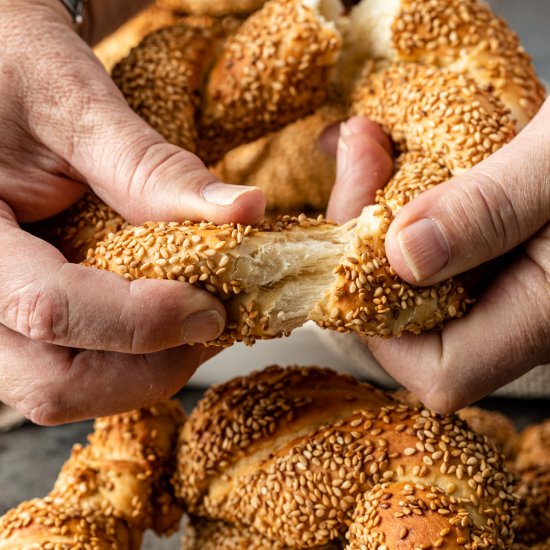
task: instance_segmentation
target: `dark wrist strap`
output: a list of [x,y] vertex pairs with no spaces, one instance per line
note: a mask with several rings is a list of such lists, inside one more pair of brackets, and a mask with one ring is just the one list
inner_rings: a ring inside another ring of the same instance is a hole
[[63,4],[68,10],[73,18],[75,24],[79,25],[82,23],[83,19],[85,0],[60,0]]

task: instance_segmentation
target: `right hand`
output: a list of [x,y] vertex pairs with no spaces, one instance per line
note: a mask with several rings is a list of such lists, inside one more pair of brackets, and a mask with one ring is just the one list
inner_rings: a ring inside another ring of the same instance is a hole
[[19,223],[42,220],[67,208],[89,188],[134,225],[150,220],[208,219],[217,223],[229,222],[252,223],[263,217],[266,202],[260,190],[226,185],[214,179],[197,157],[166,142],[133,113],[88,46],[72,29],[70,20],[59,0],[2,0],[0,14],[0,204],[0,399],[38,424],[55,424],[119,412],[153,403],[177,392],[201,363],[213,353],[202,347],[185,345],[216,338],[224,328],[225,313],[222,304],[211,295],[183,283],[167,281],[127,281],[112,274],[68,263],[57,249],[20,229]]

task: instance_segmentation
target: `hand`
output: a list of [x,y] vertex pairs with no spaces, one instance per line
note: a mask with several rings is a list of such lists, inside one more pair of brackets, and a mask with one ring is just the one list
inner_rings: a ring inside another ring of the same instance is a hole
[[225,316],[223,305],[210,295],[185,284],[167,281],[138,281],[131,283],[107,273],[71,264],[52,246],[20,229],[19,223],[44,219],[65,209],[90,188],[131,222],[138,224],[150,220],[210,219],[219,223],[230,221],[252,223],[263,215],[265,200],[259,189],[228,186],[217,181],[196,157],[166,142],[130,110],[122,97],[89,48],[71,28],[70,18],[58,0],[4,0],[0,7],[0,128],[0,399],[40,424],[53,424],[128,410],[170,396],[181,387],[201,362],[213,353],[200,346],[185,346],[217,337],[223,328]]
[[[550,362],[550,102],[548,100],[532,123],[508,145],[466,173],[428,191],[410,203],[397,214],[386,237],[386,251],[389,261],[399,275],[408,282],[422,286],[431,284],[465,272],[486,263],[513,250],[497,270],[493,267],[490,283],[476,298],[475,306],[463,319],[449,322],[442,331],[407,336],[394,340],[363,339],[379,362],[393,377],[416,394],[426,405],[440,412],[452,412],[484,396],[520,376],[537,365]],[[328,217],[341,221],[359,215],[362,205],[371,203],[376,189],[385,185],[390,164],[389,145],[380,130],[364,119],[352,119],[339,143],[338,177],[329,208]]]

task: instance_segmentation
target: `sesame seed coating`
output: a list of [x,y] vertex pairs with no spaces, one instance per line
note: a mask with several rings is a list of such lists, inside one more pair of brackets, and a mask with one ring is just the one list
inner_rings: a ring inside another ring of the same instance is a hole
[[[249,527],[275,543],[293,548],[309,548],[328,543],[347,533],[349,550],[368,548],[428,548],[509,548],[512,542],[512,522],[517,502],[513,492],[513,476],[504,469],[503,458],[484,438],[470,431],[464,422],[453,416],[441,416],[420,407],[408,407],[367,385],[356,383],[352,393],[344,389],[353,382],[328,370],[293,368],[288,373],[273,367],[250,377],[236,379],[209,392],[191,416],[180,436],[176,490],[190,511],[211,519]],[[284,403],[288,417],[280,413],[274,417],[265,411],[277,410],[277,403]],[[309,401],[292,403],[294,396],[301,396]],[[264,426],[256,424],[264,418]]]
[[150,34],[120,62],[113,68],[112,77],[133,110],[168,141],[194,153],[197,149],[198,135],[195,118],[200,101],[197,92],[213,59],[216,49],[223,42],[224,32],[222,24],[214,20],[204,20],[203,26],[194,26],[185,21]]
[[278,129],[317,109],[328,97],[327,83],[332,68],[336,62],[341,46],[340,36],[335,29],[321,21],[319,14],[300,0],[279,0],[269,2],[259,11],[248,18],[238,32],[228,37],[222,53],[211,71],[203,99],[200,127],[201,138],[206,144],[200,155],[209,163],[216,162],[230,149],[240,144],[252,141],[267,133]]
[[367,72],[355,90],[352,108],[354,114],[366,116],[379,123],[392,138],[400,151],[435,156],[454,175],[460,174],[485,159],[513,138],[515,134],[514,125],[504,104],[465,75],[457,74],[445,69],[411,63],[392,63],[387,68],[371,73]]
[[89,249],[94,247],[111,233],[116,233],[130,225],[117,213],[90,191],[76,203],[68,209],[44,223],[40,235],[59,249],[69,261],[77,263],[84,259]]
[[[294,550],[289,547],[265,538],[252,530],[222,522],[210,521],[197,517],[192,517],[189,522],[185,525],[183,545],[183,550],[216,550],[220,549],[227,550]],[[343,542],[336,541],[322,546],[315,546],[310,550],[341,550],[345,547]]]
[[477,433],[484,435],[493,445],[503,453],[507,460],[515,460],[519,442],[519,435],[512,421],[503,414],[496,411],[490,411],[474,407],[467,407],[457,412],[460,418],[466,421],[471,429]]
[[487,4],[478,0],[402,0],[399,14],[392,22],[392,45],[395,50],[395,59],[412,61],[449,68],[455,71],[466,73],[479,84],[486,87],[509,107],[521,129],[537,113],[545,98],[544,88],[536,76],[531,59],[521,45],[517,34],[510,29],[503,19],[495,15]]
[[158,1],[140,12],[134,17],[128,21],[94,47],[94,53],[99,59],[107,71],[110,73],[116,64],[129,54],[130,50],[134,47],[149,34],[161,28],[172,25],[177,21],[178,17],[172,10]]
[[169,485],[175,441],[183,419],[183,413],[177,402],[163,402],[145,409],[97,420],[87,446],[75,445],[71,456],[62,469],[52,491],[46,498],[25,502],[0,519],[0,549],[31,548],[58,550],[69,548],[77,550],[136,550],[140,547],[142,532],[150,527],[160,534],[171,534],[177,527],[183,511],[175,500]]

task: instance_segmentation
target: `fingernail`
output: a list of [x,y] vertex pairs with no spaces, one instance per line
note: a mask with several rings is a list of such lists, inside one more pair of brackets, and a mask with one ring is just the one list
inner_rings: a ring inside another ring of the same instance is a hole
[[450,255],[449,247],[446,239],[438,223],[429,217],[415,222],[399,232],[397,238],[403,257],[413,275],[417,281],[422,281],[430,278],[442,269],[448,263]]
[[337,179],[340,179],[345,173],[348,168],[350,155],[350,146],[346,143],[344,138],[340,137],[338,141],[337,167]]
[[224,328],[225,322],[222,316],[215,310],[208,310],[194,313],[187,317],[184,322],[183,328],[184,340],[188,343],[202,343],[210,341],[218,337]]
[[240,196],[249,192],[254,188],[246,186],[229,184],[214,182],[207,185],[203,188],[202,195],[205,200],[210,203],[219,206],[231,206]]

